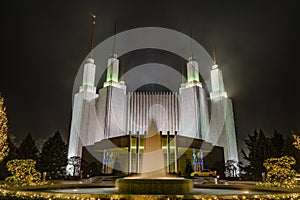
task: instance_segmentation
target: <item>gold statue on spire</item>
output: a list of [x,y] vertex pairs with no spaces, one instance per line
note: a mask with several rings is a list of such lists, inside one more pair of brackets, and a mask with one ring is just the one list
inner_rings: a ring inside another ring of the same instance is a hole
[[92,28],[91,37],[90,52],[90,56],[92,59],[93,55],[94,43],[94,33],[96,22],[96,15],[92,13],[90,13],[92,20]]
[[215,65],[217,65],[217,61],[216,50],[216,45],[215,36],[212,43],[213,58],[214,64]]
[[213,56],[214,64],[217,65],[216,51],[216,48],[214,46],[213,51]]

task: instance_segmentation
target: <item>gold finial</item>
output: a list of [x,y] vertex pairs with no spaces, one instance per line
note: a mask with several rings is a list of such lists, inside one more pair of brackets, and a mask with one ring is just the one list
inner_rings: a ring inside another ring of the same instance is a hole
[[189,28],[190,40],[190,50],[192,60],[194,55],[193,54],[193,49],[192,36],[192,29],[190,24]]
[[92,28],[91,37],[90,52],[90,56],[92,59],[93,55],[94,43],[94,33],[96,22],[96,15],[92,13],[90,13],[92,21]]
[[213,51],[213,57],[214,63],[216,66],[217,62],[216,53],[216,48],[214,48]]
[[212,46],[213,53],[213,57],[214,65],[217,65],[217,61],[216,50],[216,43],[215,38],[214,38]]
[[113,50],[112,55],[113,56],[115,56],[116,51],[115,53],[116,49],[116,40],[117,26],[117,21],[115,20],[114,32],[113,41],[113,45],[112,52]]

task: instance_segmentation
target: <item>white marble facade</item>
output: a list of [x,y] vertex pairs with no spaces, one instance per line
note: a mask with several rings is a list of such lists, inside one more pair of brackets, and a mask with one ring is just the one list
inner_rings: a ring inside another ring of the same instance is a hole
[[[206,90],[203,88],[199,78],[197,61],[190,58],[187,64],[187,69],[188,73],[187,82],[181,85],[179,89],[179,94],[174,92],[159,92],[155,93],[143,92],[127,92],[125,82],[118,80],[118,67],[119,62],[115,54],[113,57],[108,59],[108,67],[106,81],[97,94],[94,85],[95,67],[93,59],[88,59],[86,66],[85,64],[83,82],[78,93],[74,97],[73,111],[69,144],[68,158],[75,156],[81,157],[82,153],[82,147],[91,145],[104,139],[129,134],[145,134],[151,122],[157,126],[157,130],[166,135],[168,130],[173,135],[176,130],[179,135],[183,135],[189,137],[202,139],[215,145],[224,147],[224,154],[225,161],[231,159],[238,160],[232,101],[228,98],[225,90],[221,71],[216,64],[211,69],[212,91],[209,98]],[[67,173],[72,175],[72,166],[67,166]]]

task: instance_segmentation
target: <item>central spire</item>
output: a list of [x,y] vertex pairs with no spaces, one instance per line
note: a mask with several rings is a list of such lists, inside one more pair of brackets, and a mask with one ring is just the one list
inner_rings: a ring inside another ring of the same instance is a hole
[[111,86],[120,87],[122,86],[123,88],[124,83],[123,81],[119,82],[119,61],[118,57],[116,53],[116,40],[117,28],[117,24],[115,20],[114,32],[112,44],[112,54],[109,58],[107,64],[107,69],[106,82],[104,83],[104,87]]
[[201,87],[202,87],[202,84],[200,83],[199,74],[199,68],[198,63],[194,57],[193,46],[192,32],[191,25],[189,29],[190,33],[190,52],[191,56],[188,58],[187,67],[187,81],[186,86],[192,86],[197,85]]

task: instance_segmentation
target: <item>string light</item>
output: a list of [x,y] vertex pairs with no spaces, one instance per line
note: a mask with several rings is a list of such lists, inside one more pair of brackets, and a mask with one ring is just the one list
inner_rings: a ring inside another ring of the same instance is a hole
[[35,161],[31,159],[24,159],[18,160],[20,159],[16,159],[8,162],[6,166],[7,166],[8,171],[13,175],[11,176],[6,178],[5,181],[5,185],[8,186],[32,186],[41,185],[41,175],[37,170],[36,172],[35,167],[36,161]]
[[284,156],[280,158],[273,158],[267,159],[264,163],[265,169],[266,167],[267,173],[266,182],[264,183],[259,183],[256,185],[260,186],[274,187],[294,188],[295,187],[297,182],[296,181],[295,176],[296,178],[296,171],[291,169],[291,166],[296,164],[295,158],[287,156]]
[[[70,194],[52,193],[39,192],[23,191],[21,191],[23,192],[6,189],[0,189],[0,200],[2,196],[7,196],[7,198],[12,199],[16,199],[13,197],[18,197],[24,199],[31,199],[52,200],[56,199],[60,200],[73,198],[71,199],[91,199],[95,200],[95,199],[99,200],[104,198],[105,199],[109,198],[109,199],[113,200],[122,199],[128,199],[121,196],[123,195],[111,194],[113,195],[103,194],[96,194],[96,198],[89,198],[89,194],[74,194],[72,197],[68,195]],[[203,196],[194,195],[195,199],[230,199],[286,199],[299,199],[300,197],[300,193],[284,193],[280,194],[256,194],[250,195],[252,194],[234,195],[228,195],[224,196],[224,195],[217,196],[215,195],[211,196],[207,195]],[[185,199],[190,199],[190,196],[180,195],[180,199],[184,200]],[[163,197],[158,195],[157,199],[167,198],[164,194]],[[93,196],[95,195],[94,193]]]

